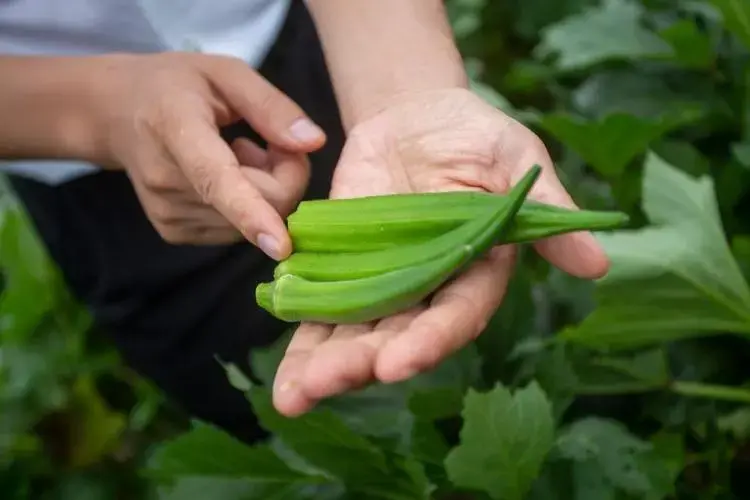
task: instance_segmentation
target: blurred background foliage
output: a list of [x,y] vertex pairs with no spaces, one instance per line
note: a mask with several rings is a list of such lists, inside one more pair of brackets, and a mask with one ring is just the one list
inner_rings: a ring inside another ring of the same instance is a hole
[[[728,317],[727,309],[746,319],[745,281],[750,275],[750,223],[747,191],[750,186],[750,2],[745,0],[447,0],[450,17],[476,91],[487,100],[532,128],[546,143],[566,185],[581,208],[626,210],[636,228],[655,221],[644,199],[647,189],[657,190],[657,175],[643,171],[657,157],[691,179],[709,179],[706,190],[690,192],[681,178],[662,174],[661,182],[675,182],[676,196],[711,214],[714,204],[721,224],[707,228],[695,226],[668,240],[658,234],[609,240],[624,273],[651,252],[681,253],[679,275],[696,285],[697,292],[673,286],[667,263],[654,275],[608,292],[549,268],[532,253],[526,251],[502,308],[476,344],[482,356],[480,385],[537,380],[568,423],[599,415],[630,430],[590,422],[568,430],[567,438],[586,436],[592,443],[605,436],[614,447],[598,459],[608,471],[592,473],[591,463],[565,470],[563,479],[551,468],[534,484],[533,499],[621,500],[627,498],[750,498],[747,480],[750,457],[750,415],[748,323]],[[166,402],[159,391],[128,369],[65,286],[10,191],[0,191],[0,264],[3,290],[0,299],[0,499],[156,499],[156,488],[140,471],[155,448],[186,430],[190,420]],[[617,460],[640,446],[634,435],[650,439],[672,472],[666,488],[637,489],[648,466]],[[637,297],[655,291],[653,309],[647,310]],[[551,345],[555,335],[572,340],[572,345]],[[583,475],[599,485],[582,488]],[[687,270],[705,267],[705,274],[690,275]],[[552,493],[549,484],[573,494]],[[689,234],[716,237],[710,243]],[[722,254],[722,236],[726,241],[729,258]],[[651,324],[635,314],[653,315]],[[633,304],[617,309],[616,301]]]

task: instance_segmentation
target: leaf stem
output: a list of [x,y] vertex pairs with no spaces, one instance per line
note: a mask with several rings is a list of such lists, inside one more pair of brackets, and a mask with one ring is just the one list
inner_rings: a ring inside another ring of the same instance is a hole
[[673,381],[670,386],[670,390],[674,393],[689,397],[697,397],[744,403],[750,404],[750,390],[734,387],[696,382],[680,381]]

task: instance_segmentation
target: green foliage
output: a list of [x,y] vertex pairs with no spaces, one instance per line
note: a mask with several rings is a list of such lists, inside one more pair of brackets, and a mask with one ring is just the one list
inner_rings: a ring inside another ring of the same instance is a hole
[[462,414],[464,423],[461,433],[461,443],[445,458],[445,466],[449,477],[456,486],[486,491],[493,499],[523,499],[539,473],[544,460],[553,444],[555,425],[551,404],[539,386],[534,382],[513,394],[502,385],[485,394],[479,394],[472,390],[467,393]]
[[[173,500],[283,498],[307,499],[700,500],[750,497],[748,450],[750,446],[750,219],[750,2],[746,0],[507,0],[450,0],[449,13],[475,89],[487,101],[525,123],[544,139],[571,194],[582,208],[625,210],[633,226],[599,236],[611,259],[611,273],[594,283],[578,280],[553,269],[525,247],[504,302],[478,340],[428,372],[400,384],[376,385],[328,400],[308,415],[288,420],[272,409],[269,388],[289,336],[249,356],[262,384],[251,383],[235,366],[226,365],[228,382],[244,393],[271,437],[250,447],[201,422],[169,441],[158,435],[157,451],[144,473],[161,497]],[[55,478],[45,498],[116,498],[112,491],[123,491],[123,479],[91,481],[89,464],[105,463],[128,443],[128,433],[149,428],[155,402],[105,349],[84,344],[91,330],[14,208],[1,221],[0,258],[7,284],[0,302],[0,424],[0,490],[5,498],[27,498],[41,479]],[[96,383],[104,374],[130,380],[140,398],[133,410],[109,408]],[[41,451],[51,440],[38,426],[53,416],[78,443],[51,466]]]
[[[0,193],[0,266],[3,282],[0,298],[0,467],[0,491],[2,498],[107,498],[117,491],[140,498],[145,486],[134,468],[140,459],[136,436],[150,425],[161,404],[160,394],[122,365],[111,347],[97,338],[88,314],[69,293],[56,267],[51,261],[28,219],[10,191],[3,184]],[[138,399],[138,404],[115,408],[109,400],[114,386],[119,394],[125,386],[127,393],[116,395],[119,400],[129,392]]]
[[[379,385],[329,400],[305,418],[285,419],[274,413],[267,390],[286,339],[266,352],[253,353],[252,362],[263,370],[263,387],[237,380],[274,440],[248,448],[279,467],[281,462],[325,490],[325,498],[371,498],[585,500],[744,498],[749,492],[741,471],[750,432],[748,374],[750,319],[750,225],[746,220],[750,132],[747,1],[637,1],[633,0],[488,2],[453,0],[448,5],[475,90],[489,102],[527,124],[545,139],[573,196],[583,208],[627,210],[634,222],[632,227],[598,235],[612,261],[610,274],[592,284],[556,272],[525,248],[504,303],[477,342],[435,370],[403,384]],[[471,376],[444,377],[459,366],[458,372]]]

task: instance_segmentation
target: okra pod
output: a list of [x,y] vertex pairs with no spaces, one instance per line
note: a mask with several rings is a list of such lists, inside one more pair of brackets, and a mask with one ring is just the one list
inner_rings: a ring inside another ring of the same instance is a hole
[[[479,192],[449,192],[387,195],[348,199],[306,200],[286,219],[295,252],[308,253],[362,252],[401,247],[408,244],[430,240],[463,224],[499,203],[505,203],[508,195]],[[626,213],[614,211],[573,210],[537,202],[527,199],[517,214],[511,227],[499,243],[523,243],[574,231],[610,230],[621,227],[629,221]]]
[[447,280],[489,249],[508,229],[541,171],[539,165],[534,165],[530,170],[507,195],[507,202],[493,204],[475,217],[465,223],[471,230],[467,230],[460,226],[450,232],[452,244],[434,258],[386,272],[362,278],[333,281],[314,281],[292,274],[282,274],[272,282],[259,284],[256,290],[256,300],[259,305],[280,319],[288,322],[309,321],[338,324],[366,322],[391,315],[414,306],[436,290]]

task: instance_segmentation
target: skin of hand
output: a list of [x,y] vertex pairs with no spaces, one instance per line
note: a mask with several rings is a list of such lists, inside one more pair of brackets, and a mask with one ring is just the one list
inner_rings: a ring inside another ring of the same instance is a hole
[[[207,244],[228,243],[245,238],[276,260],[290,254],[291,244],[283,219],[303,197],[309,178],[309,163],[305,154],[322,146],[326,136],[295,103],[240,60],[228,57],[187,53],[169,53],[129,58],[116,67],[126,85],[121,102],[110,108],[108,149],[127,172],[148,217],[161,236],[171,243]],[[234,122],[243,117],[269,144],[267,152],[245,138],[228,145],[219,135],[219,128]]]
[[[126,170],[149,220],[162,238],[174,244],[218,244],[247,239],[275,259],[282,259],[291,252],[291,244],[283,219],[302,198],[309,179],[309,163],[306,154],[324,145],[325,135],[295,103],[240,59],[224,56],[182,52],[150,54],[109,54],[73,57],[0,56],[0,73],[9,76],[0,83],[0,106],[17,119],[0,127],[0,157],[11,159],[35,157],[89,160],[105,168]],[[219,128],[244,118],[269,144],[267,152],[245,138],[228,145],[220,136]]]
[[[545,146],[534,133],[464,88],[422,91],[400,96],[375,115],[352,128],[333,180],[331,198],[342,198],[391,193],[461,190],[482,190],[499,193],[506,192],[535,162],[543,167],[543,172],[530,194],[530,199],[575,209],[575,204],[559,181]],[[503,298],[514,261],[514,246],[505,245],[496,247],[436,293],[429,302],[397,315],[367,324],[331,326],[304,322],[295,332],[277,372],[274,388],[274,404],[281,413],[292,416],[308,412],[319,400],[362,387],[374,381],[387,383],[401,381],[433,368],[449,355],[473,340],[481,333]],[[536,243],[535,248],[547,261],[566,272],[582,278],[598,278],[607,272],[608,260],[591,233],[579,232],[549,238]]]

